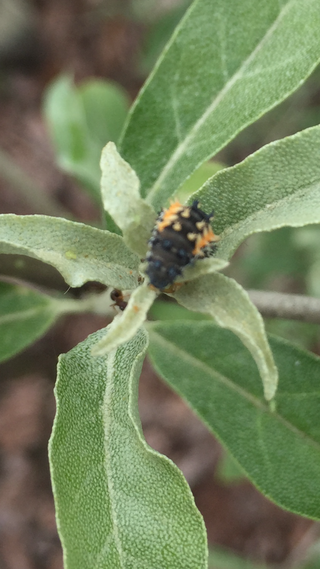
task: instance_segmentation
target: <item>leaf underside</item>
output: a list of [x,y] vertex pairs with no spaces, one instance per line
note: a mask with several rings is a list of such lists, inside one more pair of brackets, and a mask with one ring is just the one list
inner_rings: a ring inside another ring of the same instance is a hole
[[0,215],[0,253],[22,254],[38,259],[55,267],[62,275],[67,283],[73,287],[78,287],[89,281],[97,281],[121,289],[132,289],[137,285],[139,261],[139,257],[128,248],[120,236],[82,224],[59,218],[38,215],[28,216],[17,216],[12,214]]
[[212,316],[219,325],[230,330],[238,336],[250,352],[257,364],[264,387],[265,398],[271,400],[276,391],[278,380],[278,374],[268,342],[262,317],[251,301],[245,290],[232,279],[218,273],[204,276],[185,285],[174,294],[176,299],[184,308]]

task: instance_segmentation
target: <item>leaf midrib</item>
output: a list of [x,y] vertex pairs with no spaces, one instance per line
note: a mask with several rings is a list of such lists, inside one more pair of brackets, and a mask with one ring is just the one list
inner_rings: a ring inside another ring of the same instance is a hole
[[[259,399],[248,392],[228,378],[219,372],[217,371],[213,371],[212,368],[195,357],[186,352],[172,342],[170,342],[154,330],[152,324],[147,326],[151,333],[157,336],[157,341],[165,347],[167,351],[173,351],[171,346],[174,346],[174,356],[181,354],[183,359],[189,360],[192,365],[201,369],[207,374],[211,376],[222,384],[226,386],[251,403],[259,410],[267,413],[273,417],[302,439],[307,440],[308,443],[320,451],[320,443],[312,438],[276,412],[270,412],[266,404],[262,403]],[[203,417],[203,420],[211,431],[212,427]],[[193,405],[188,401],[189,404],[194,411],[199,414]],[[181,395],[184,394],[179,390],[178,390]]]
[[[248,216],[241,219],[235,223],[229,226],[220,234],[220,238],[222,239],[228,236],[241,228],[244,224],[251,225],[251,223],[256,221],[256,218],[267,212],[278,210],[278,208],[290,203],[294,203],[297,199],[298,200],[315,191],[319,191],[320,184],[320,180],[315,182],[293,192],[285,196],[280,197],[271,202],[264,205],[260,208],[256,210]],[[272,218],[270,215],[270,219],[272,222]],[[319,220],[320,218],[320,211],[319,213]]]
[[[202,115],[191,128],[189,132],[184,139],[176,148],[176,149],[161,171],[157,179],[147,194],[147,200],[150,204],[157,193],[162,183],[181,156],[185,153],[192,139],[205,122],[210,114],[215,110],[225,95],[232,87],[238,79],[242,77],[245,70],[272,34],[278,23],[289,9],[294,0],[289,0],[286,4],[279,12],[273,23],[251,53],[241,64],[230,80],[228,81],[210,104]],[[218,153],[219,147],[216,150]]]
[[47,306],[41,305],[43,306],[39,306],[22,311],[17,312],[8,314],[6,315],[0,316],[0,326],[4,324],[10,324],[11,322],[15,322],[20,320],[24,320],[32,317],[37,315],[42,312],[46,312],[46,310],[49,314],[49,309],[48,311],[49,306]]
[[[105,411],[109,408],[108,400],[112,397],[114,377],[114,367],[116,356],[116,350],[108,354],[107,373],[105,394],[103,400],[102,414],[104,433],[104,439],[105,457],[107,458],[110,454],[108,449],[107,442],[108,438],[105,433],[109,431],[112,420],[110,418],[110,414]],[[106,483],[110,500],[110,515],[112,522],[114,539],[118,553],[119,563],[125,569],[125,559],[120,537],[118,533],[118,526],[115,505],[116,501],[113,494],[112,484],[110,478],[110,470],[108,467],[107,460],[105,460],[105,467]]]

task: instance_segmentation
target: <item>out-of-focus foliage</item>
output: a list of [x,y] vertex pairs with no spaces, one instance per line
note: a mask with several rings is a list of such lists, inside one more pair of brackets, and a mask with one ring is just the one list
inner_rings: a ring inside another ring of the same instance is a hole
[[109,141],[117,142],[129,108],[129,100],[123,89],[114,83],[101,80],[88,80],[79,86],[75,85],[70,77],[62,76],[55,80],[47,89],[44,100],[44,112],[50,134],[56,153],[58,165],[66,172],[74,176],[89,193],[94,200],[100,201],[100,182],[101,174],[99,165],[102,148]]

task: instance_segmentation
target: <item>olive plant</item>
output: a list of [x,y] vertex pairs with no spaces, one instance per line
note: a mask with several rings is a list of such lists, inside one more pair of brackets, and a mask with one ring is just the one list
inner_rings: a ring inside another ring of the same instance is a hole
[[[146,321],[147,312],[160,292],[151,287],[145,273],[148,242],[160,210],[168,204],[191,174],[232,140],[242,130],[287,97],[305,81],[320,60],[320,13],[318,0],[260,0],[258,9],[254,0],[194,0],[179,24],[130,110],[117,146],[110,141],[101,152],[101,201],[110,229],[100,229],[58,217],[0,215],[0,252],[33,257],[56,268],[70,287],[78,287],[91,280],[130,293],[128,304],[105,329],[96,332],[59,359],[56,393],[57,409],[49,451],[58,527],[64,553],[65,569],[205,569],[208,563],[205,525],[182,474],[172,461],[150,448],[144,438],[137,409],[138,380],[147,350],[157,372],[187,403],[228,450],[249,478],[266,496],[284,508],[314,519],[320,519],[320,411],[319,358],[277,337],[267,338],[262,317],[240,284],[221,273],[238,247],[249,235],[286,226],[298,227],[320,222],[320,126],[316,126],[265,146],[237,165],[217,172],[188,199],[188,204],[198,199],[204,212],[214,211],[213,229],[221,237],[214,255],[188,266],[169,293],[183,308],[210,316],[210,320]],[[43,334],[62,313],[101,310],[110,305],[109,292],[79,300],[67,300],[3,283],[0,298],[1,359],[6,359]],[[81,177],[86,169],[80,150],[68,167]]]

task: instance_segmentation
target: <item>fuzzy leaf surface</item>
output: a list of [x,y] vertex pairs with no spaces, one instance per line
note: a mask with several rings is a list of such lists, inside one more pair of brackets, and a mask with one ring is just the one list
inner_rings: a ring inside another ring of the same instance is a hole
[[101,356],[113,350],[125,342],[129,340],[135,335],[146,319],[147,313],[157,296],[157,292],[151,289],[146,282],[134,290],[129,300],[127,307],[123,313],[119,313],[108,327],[105,334],[93,349],[91,354]]
[[21,254],[38,259],[55,267],[71,287],[78,287],[89,281],[97,281],[121,289],[133,289],[137,283],[139,259],[125,244],[121,236],[91,227],[87,225],[70,221],[64,219],[38,215],[30,216],[19,216],[12,214],[0,215],[0,253],[15,254]]
[[268,231],[285,226],[297,227],[320,222],[320,127],[316,126],[266,146],[235,166],[220,172],[210,180],[193,196],[200,200],[202,206],[206,211],[215,210],[214,228],[221,238],[218,248],[218,255],[224,258],[229,258],[242,241],[254,232]]
[[145,202],[141,197],[139,192],[140,184],[138,177],[130,165],[121,158],[113,142],[109,142],[103,149],[100,164],[102,172],[101,185],[101,192],[103,204],[105,209],[111,216],[121,230],[125,241],[137,254],[144,256],[147,248],[147,244],[156,221],[156,214],[152,207]]
[[258,10],[253,0],[195,0],[178,26],[132,108],[124,133],[121,145],[121,154],[136,172],[141,182],[142,194],[157,211],[201,163],[215,154],[243,129],[294,91],[315,67],[320,57],[320,13],[318,0],[260,0]]
[[212,316],[219,325],[230,330],[239,336],[244,345],[248,348],[258,367],[264,387],[265,396],[268,401],[274,396],[277,386],[278,374],[268,342],[262,317],[251,301],[247,293],[236,281],[218,273],[213,273],[202,277],[184,285],[174,295],[177,301],[185,308]]
[[25,287],[0,282],[0,361],[4,361],[18,353],[31,344],[44,334],[53,324],[60,313],[61,313],[56,302],[48,296],[31,290]]
[[258,371],[253,361],[236,336],[208,321],[194,322],[183,321],[175,323],[163,322],[149,324],[150,342],[149,352],[156,371],[188,402],[190,406],[221,441],[255,484],[267,497],[288,510],[316,519],[320,519],[320,429],[319,424],[320,402],[320,359],[280,339],[270,337],[270,342],[279,372],[279,386],[275,400],[275,410],[271,409],[264,399],[261,386],[258,380]]
[[207,569],[206,539],[203,520],[195,506],[191,492],[182,474],[172,462],[150,448],[143,437],[137,408],[138,380],[147,343],[146,331],[140,330],[132,340],[111,353],[107,357],[93,358],[91,352],[93,346],[105,331],[102,330],[92,335],[67,354],[60,358],[56,391],[57,413],[50,445],[50,456],[59,532],[63,544],[65,569],[149,569],[153,567],[160,569]]
[[217,257],[210,257],[199,260],[195,265],[187,265],[184,269],[182,275],[177,277],[174,281],[177,283],[189,281],[196,279],[203,275],[210,274],[220,271],[227,267],[229,263],[225,259],[221,259]]

